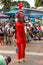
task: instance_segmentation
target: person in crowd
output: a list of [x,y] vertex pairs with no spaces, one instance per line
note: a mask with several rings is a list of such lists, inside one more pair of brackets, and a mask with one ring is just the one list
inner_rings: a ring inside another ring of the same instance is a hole
[[7,30],[9,26],[9,22],[7,21],[5,21],[5,28],[4,33],[5,39],[6,43],[5,41],[6,45],[8,45],[8,35]]
[[13,27],[13,35],[14,41],[13,39],[14,43],[15,41],[14,46],[16,46],[15,42],[16,44],[16,27],[14,22]]
[[27,43],[29,43],[29,31],[27,27],[26,38]]
[[31,19],[29,22],[30,34],[32,40],[33,37],[32,31],[33,29],[33,23]]
[[2,29],[2,24],[0,22],[0,45],[4,45],[4,33]]
[[31,21],[30,19],[29,23],[32,28],[33,26],[32,19]]
[[15,36],[16,29],[15,24],[14,22],[13,29],[14,29],[13,33]]
[[40,23],[37,28],[38,30],[38,39],[41,40],[41,35],[40,34],[42,29],[41,28]]
[[31,38],[31,29],[30,24],[27,24],[26,31],[27,29],[27,34],[28,42],[32,41],[31,40],[30,36]]
[[8,65],[11,61],[11,57],[9,56],[5,56],[5,57],[2,55],[0,55],[0,65]]
[[23,9],[24,5],[21,1],[20,3],[18,3],[19,10],[16,14],[16,18],[15,16],[16,20],[15,18],[16,24],[16,43],[18,50],[18,63],[23,62],[21,61],[25,61],[25,54],[26,42],[26,37],[24,29],[24,25],[25,19]]
[[33,25],[32,28],[30,24],[28,24],[29,34],[32,40],[33,36]]
[[36,35],[37,37],[38,30],[35,24],[34,23],[33,32],[33,39],[36,40]]
[[42,35],[43,37],[43,22],[41,26]]
[[41,25],[38,25],[37,29],[39,29],[37,30],[41,32]]
[[9,26],[9,21],[5,21],[5,28],[7,29]]
[[7,26],[9,26],[7,30],[8,36],[8,43],[10,43],[11,45],[12,41],[13,33],[13,28],[10,22],[9,25]]

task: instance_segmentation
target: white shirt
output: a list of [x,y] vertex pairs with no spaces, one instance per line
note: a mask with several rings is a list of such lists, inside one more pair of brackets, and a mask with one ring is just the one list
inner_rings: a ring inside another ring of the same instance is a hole
[[9,31],[10,28],[10,32],[11,34],[14,30],[13,27],[8,28],[10,27],[8,27],[7,31]]
[[33,27],[33,26],[32,22],[29,22],[30,26]]
[[5,29],[8,29],[9,26],[7,25],[9,24],[5,25]]
[[15,22],[19,21],[17,20],[19,19],[15,18]]

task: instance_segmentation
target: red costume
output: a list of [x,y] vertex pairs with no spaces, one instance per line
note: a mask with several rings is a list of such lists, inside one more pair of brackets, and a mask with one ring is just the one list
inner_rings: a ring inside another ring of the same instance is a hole
[[[19,10],[16,14],[17,21],[16,24],[16,37],[17,41],[18,53],[18,59],[22,59],[25,58],[25,52],[26,42],[26,38],[24,28],[24,21],[25,23],[24,16],[24,12]],[[19,3],[18,6],[20,10],[24,5],[25,4]]]

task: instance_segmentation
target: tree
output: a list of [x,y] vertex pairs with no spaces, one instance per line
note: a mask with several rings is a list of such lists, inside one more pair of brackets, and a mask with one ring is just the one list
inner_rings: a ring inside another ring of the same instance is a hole
[[[25,7],[29,8],[30,6],[30,5],[27,1],[21,1],[23,2],[25,6]],[[22,2],[20,1],[15,1],[10,4],[13,6],[14,6],[18,4],[20,2]]]
[[11,1],[11,6],[14,6],[18,4],[18,2],[16,1],[12,2]]
[[[26,1],[22,1],[23,2],[25,7],[28,8],[30,7],[30,4]],[[18,1],[18,3],[21,2],[21,1]]]
[[[11,0],[0,0],[0,2],[4,5],[3,10],[5,12],[10,11],[10,7],[12,6],[16,6],[19,2],[22,2],[20,1],[15,1],[11,2]],[[25,7],[29,8],[30,6],[30,4],[26,1],[22,1],[24,3]]]
[[11,0],[0,0],[0,2],[4,5],[3,10],[4,12],[5,10],[5,12],[10,10],[11,2]]
[[43,0],[35,0],[35,5],[36,7],[43,6]]

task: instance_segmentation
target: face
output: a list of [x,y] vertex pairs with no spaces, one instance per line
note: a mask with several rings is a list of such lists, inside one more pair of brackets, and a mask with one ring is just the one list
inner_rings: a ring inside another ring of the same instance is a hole
[[8,61],[7,57],[5,57],[6,64],[8,65],[9,62]]
[[23,11],[24,7],[24,5],[22,8]]
[[24,6],[19,9],[20,10],[22,11],[24,8]]

